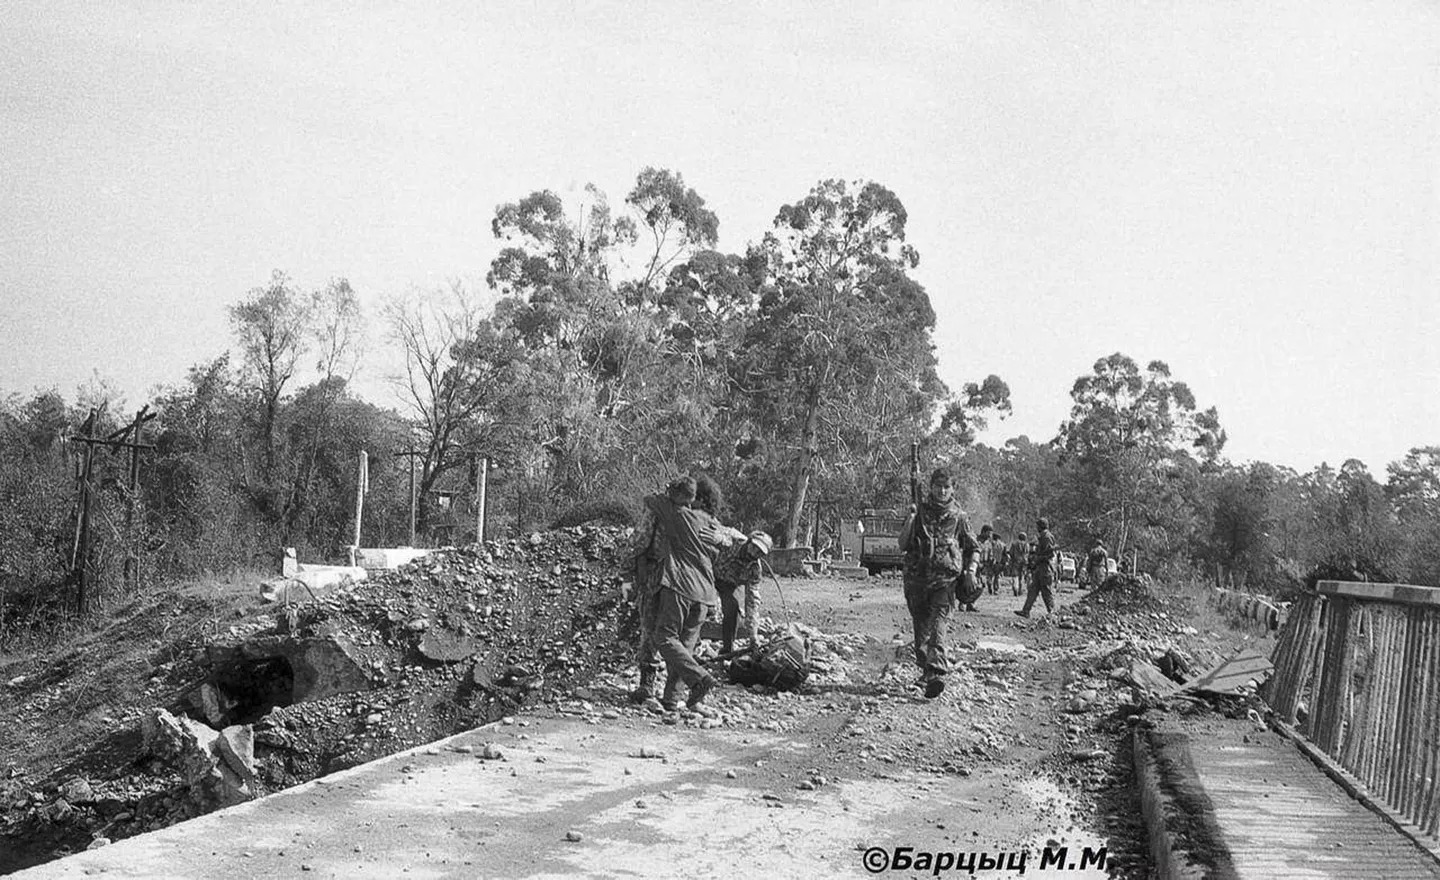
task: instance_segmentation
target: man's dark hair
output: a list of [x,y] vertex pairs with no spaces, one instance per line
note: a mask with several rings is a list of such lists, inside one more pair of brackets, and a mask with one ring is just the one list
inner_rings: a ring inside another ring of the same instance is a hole
[[707,474],[699,474],[695,479],[694,506],[718,518],[723,504],[723,493],[717,482]]
[[690,504],[695,500],[697,489],[697,484],[695,479],[689,476],[682,476],[669,484],[666,491],[667,498],[678,504]]
[[943,481],[949,484],[953,482],[950,472],[946,469],[942,467],[934,470],[930,476],[929,481],[932,484],[939,481]]

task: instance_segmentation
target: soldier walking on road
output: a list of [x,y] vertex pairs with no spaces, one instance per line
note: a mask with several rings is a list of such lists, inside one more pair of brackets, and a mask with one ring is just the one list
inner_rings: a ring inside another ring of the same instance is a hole
[[1037,597],[1043,597],[1047,613],[1053,613],[1054,600],[1052,590],[1054,575],[1052,564],[1056,554],[1056,547],[1046,519],[1042,517],[1037,520],[1038,536],[1030,561],[1031,580],[1023,608],[1014,612],[1019,616],[1028,618]]
[[953,486],[949,472],[938,468],[931,476],[928,495],[919,505],[913,505],[900,530],[899,545],[905,555],[904,593],[913,624],[915,658],[920,669],[926,697],[932,699],[942,694],[949,665],[945,644],[947,626],[958,578],[974,561],[978,548],[965,517],[953,500]]
[[998,594],[999,580],[1004,571],[1004,562],[1006,546],[1000,535],[993,531],[991,524],[986,524],[981,527],[979,538],[980,554],[979,571],[983,588],[993,595]]
[[1087,555],[1087,581],[1092,589],[1099,586],[1108,575],[1108,563],[1109,555],[1101,539],[1097,539],[1094,546]]
[[676,687],[682,682],[688,689],[687,707],[695,709],[717,684],[716,679],[703,669],[693,655],[702,625],[719,601],[715,588],[710,548],[718,546],[721,526],[710,514],[688,507],[695,499],[696,482],[693,478],[685,477],[673,482],[665,494],[645,498],[646,507],[655,515],[657,531],[667,549],[660,566],[659,588],[655,595],[653,638],[666,665],[667,681],[661,703],[667,710],[676,707]]
[[1016,539],[1008,548],[1006,558],[1006,565],[1008,573],[1013,577],[1013,596],[1020,596],[1024,590],[1025,576],[1027,569],[1030,550],[1026,533],[1019,532]]

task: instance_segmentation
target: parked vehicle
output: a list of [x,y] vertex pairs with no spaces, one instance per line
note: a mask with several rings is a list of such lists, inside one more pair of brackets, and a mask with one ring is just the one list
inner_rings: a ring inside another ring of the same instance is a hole
[[1058,578],[1061,582],[1075,583],[1077,579],[1079,569],[1077,559],[1074,554],[1062,551],[1058,556],[1058,567],[1059,571]]
[[863,531],[861,536],[860,563],[871,575],[876,575],[885,570],[903,568],[904,556],[898,545],[898,536],[905,517],[893,511],[867,509],[860,518]]

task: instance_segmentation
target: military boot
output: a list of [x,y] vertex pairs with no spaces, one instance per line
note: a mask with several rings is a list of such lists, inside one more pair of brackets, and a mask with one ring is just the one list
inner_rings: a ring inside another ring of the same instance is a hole
[[668,673],[660,702],[662,708],[667,712],[674,712],[678,707],[677,689],[680,683],[679,677]]
[[651,667],[641,668],[639,685],[630,695],[630,702],[637,704],[641,704],[653,698],[657,674],[655,669]]

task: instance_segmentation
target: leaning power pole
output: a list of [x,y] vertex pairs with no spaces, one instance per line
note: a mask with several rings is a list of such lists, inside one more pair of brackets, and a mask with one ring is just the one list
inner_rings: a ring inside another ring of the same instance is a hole
[[[114,450],[125,448],[130,450],[129,481],[130,498],[126,516],[127,534],[133,529],[137,505],[140,450],[154,450],[154,445],[138,442],[141,426],[154,418],[147,405],[139,411],[131,423],[103,438],[96,434],[103,407],[92,408],[79,433],[66,438],[73,442],[83,443],[85,448],[77,468],[77,507],[76,528],[70,563],[71,572],[76,585],[75,610],[82,615],[88,610],[92,598],[89,577],[91,546],[91,528],[95,491],[93,477],[96,446],[104,446]],[[131,545],[127,550],[124,572],[127,585],[138,580],[138,556]]]

